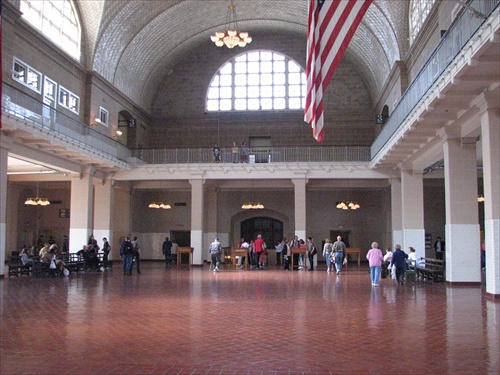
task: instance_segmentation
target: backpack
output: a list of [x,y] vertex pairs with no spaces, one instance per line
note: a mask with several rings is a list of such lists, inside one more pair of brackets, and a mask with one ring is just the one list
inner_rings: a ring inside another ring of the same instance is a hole
[[125,241],[123,245],[123,254],[132,254],[133,252],[133,247],[131,242],[129,241]]

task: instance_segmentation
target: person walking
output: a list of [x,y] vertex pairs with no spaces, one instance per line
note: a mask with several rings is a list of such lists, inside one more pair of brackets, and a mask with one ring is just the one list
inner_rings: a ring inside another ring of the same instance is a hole
[[129,236],[127,236],[125,240],[120,247],[120,254],[122,258],[123,266],[123,274],[126,275],[130,275],[132,274],[133,252],[133,245],[131,241]]
[[171,255],[172,243],[169,239],[169,237],[165,237],[165,240],[162,245],[162,251],[164,255],[165,259],[166,266],[169,266],[171,262]]
[[220,257],[222,250],[221,245],[218,238],[216,237],[209,247],[209,251],[211,256],[211,260],[214,272],[219,272]]
[[325,242],[325,244],[323,248],[323,255],[325,258],[326,263],[327,267],[327,272],[333,272],[333,262],[332,258],[333,250],[333,246],[330,239],[326,237]]
[[263,239],[262,240],[262,235],[259,234],[256,239],[254,243],[255,250],[255,254],[257,265],[257,269],[263,269],[264,267],[264,262],[266,247],[266,245]]
[[244,141],[243,141],[240,149],[241,161],[243,163],[248,163],[249,161],[249,154],[250,150],[246,142]]
[[308,259],[309,259],[310,266],[309,271],[314,271],[314,257],[317,253],[317,250],[312,238],[313,237],[308,237],[307,240],[306,246]]
[[295,235],[293,240],[291,240],[289,245],[291,254],[292,254],[293,259],[290,259],[290,262],[297,265],[297,268],[299,268],[299,264],[300,254],[296,253],[294,255],[292,249],[295,248],[300,248],[300,243],[299,239],[297,235]]
[[239,159],[239,153],[240,151],[238,146],[236,142],[233,142],[233,145],[231,149],[232,157],[232,162],[234,163],[238,163]]
[[137,241],[137,236],[134,236],[132,243],[134,252],[133,252],[135,260],[137,272],[139,274],[141,274],[140,268],[140,264],[141,252],[140,247]]
[[371,249],[368,252],[366,256],[369,262],[370,270],[370,274],[372,286],[379,286],[379,281],[381,274],[381,268],[383,261],[383,255],[382,251],[378,247],[378,243],[374,241],[371,245]]
[[334,259],[336,270],[336,274],[338,275],[340,274],[342,269],[343,263],[346,253],[346,246],[344,242],[342,240],[341,236],[338,236],[336,242],[334,242],[333,247]]
[[214,162],[218,163],[219,162],[221,161],[221,151],[218,145],[219,144],[215,144],[213,148]]
[[391,266],[394,272],[394,268],[395,266],[396,274],[396,278],[398,282],[398,284],[404,284],[404,279],[406,268],[406,261],[408,257],[408,256],[405,252],[401,250],[401,245],[397,244],[395,246],[395,250],[393,254],[391,262]]
[[106,237],[103,237],[102,242],[103,240],[103,249],[102,247],[103,253],[103,267],[106,269],[111,268],[110,265],[111,264],[109,261],[109,254],[111,250],[111,247]]
[[283,255],[283,264],[284,270],[290,270],[291,254],[291,249],[289,245],[286,237],[283,237],[282,241],[283,247],[282,251]]
[[440,236],[438,236],[435,241],[434,246],[436,257],[436,259],[443,260],[444,256],[445,248],[445,243]]
[[283,247],[284,245],[283,240],[277,244],[275,248],[276,252],[276,266],[279,267],[282,265],[282,261]]

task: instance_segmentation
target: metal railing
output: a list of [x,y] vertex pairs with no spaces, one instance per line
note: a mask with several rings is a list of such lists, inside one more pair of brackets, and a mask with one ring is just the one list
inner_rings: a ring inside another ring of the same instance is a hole
[[[419,73],[412,82],[389,118],[383,129],[371,147],[371,158],[374,158],[377,154],[384,146],[427,92],[484,22],[484,19],[475,15],[468,11],[464,10],[459,17],[446,33]],[[476,0],[468,4],[488,18],[499,5],[499,0]]]
[[115,140],[93,129],[87,125],[74,119],[27,94],[4,82],[2,85],[2,111],[9,114],[25,120],[32,126],[40,130],[41,134],[45,133],[56,135],[62,139],[69,140],[78,145],[88,147],[98,151],[110,157],[125,161],[130,157],[130,150]]
[[[314,163],[331,162],[370,162],[370,146],[314,146],[312,147],[255,147],[251,148],[248,156],[245,160],[240,153],[233,155],[231,148],[220,148],[220,163],[231,163],[244,161],[250,163],[291,163],[310,162]],[[212,163],[216,162],[212,148],[188,148],[186,149],[139,149],[131,151],[133,156],[149,164],[170,164],[193,163]]]

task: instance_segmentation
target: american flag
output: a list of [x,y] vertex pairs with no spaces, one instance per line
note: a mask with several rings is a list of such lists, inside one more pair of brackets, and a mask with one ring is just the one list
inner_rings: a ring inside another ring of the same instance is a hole
[[312,128],[314,138],[321,143],[324,135],[323,124],[324,120],[323,105],[323,95],[338,65],[358,26],[371,3],[373,0],[310,0],[308,22],[306,70],[307,86],[307,93],[304,112],[304,119]]

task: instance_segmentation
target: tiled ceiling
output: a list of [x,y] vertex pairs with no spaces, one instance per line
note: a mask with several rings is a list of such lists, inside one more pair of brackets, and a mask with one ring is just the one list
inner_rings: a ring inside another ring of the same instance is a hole
[[[147,110],[151,107],[151,93],[156,92],[157,85],[181,56],[201,44],[210,43],[209,36],[225,25],[227,8],[231,0],[159,0],[83,1],[76,1],[82,19],[84,34],[84,62],[135,102]],[[409,0],[375,0],[370,7],[346,53],[364,79],[373,99],[377,98],[394,63],[405,55],[408,48],[408,34],[407,25]],[[253,33],[276,30],[303,34],[306,44],[308,0],[235,0],[239,28]]]

